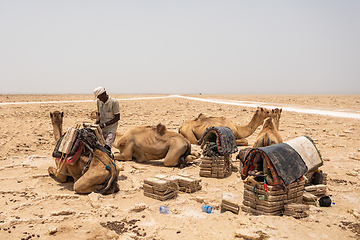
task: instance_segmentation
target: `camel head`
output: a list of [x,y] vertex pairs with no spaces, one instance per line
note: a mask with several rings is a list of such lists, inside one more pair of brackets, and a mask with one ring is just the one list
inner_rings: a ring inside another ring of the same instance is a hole
[[257,107],[255,114],[253,115],[253,119],[257,119],[257,121],[256,125],[258,126],[262,125],[264,121],[267,117],[271,117],[272,111],[263,107]]
[[53,111],[55,112],[50,112],[51,124],[52,122],[53,128],[55,141],[58,141],[62,135],[63,132],[62,131],[63,121],[64,113],[59,111]]
[[52,123],[53,124],[62,125],[63,121],[63,119],[64,113],[59,111],[53,111],[55,112],[50,112],[50,116]]
[[100,113],[96,110],[93,110],[90,114],[90,119],[95,120],[98,118],[99,114]]
[[280,108],[274,108],[276,109],[272,109],[272,111],[271,116],[276,126],[277,130],[279,129],[279,123],[282,111],[282,108],[278,109]]

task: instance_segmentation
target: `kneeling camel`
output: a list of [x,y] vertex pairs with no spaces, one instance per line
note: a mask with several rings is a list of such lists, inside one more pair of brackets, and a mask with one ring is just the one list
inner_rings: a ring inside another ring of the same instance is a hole
[[[72,159],[71,163],[67,164],[64,163],[65,160],[61,161],[55,157],[56,168],[52,167],[47,168],[49,175],[61,182],[67,182],[69,176],[74,179],[74,184],[73,188],[76,193],[85,194],[95,191],[105,194],[117,192],[119,188],[117,183],[119,171],[110,155],[106,151],[103,147],[97,144],[95,135],[92,134],[85,131],[80,134],[81,128],[79,134],[81,141],[80,145]],[[63,134],[62,132],[63,112],[55,111],[50,113],[55,135],[55,140],[58,142]]]
[[144,162],[152,160],[157,160],[164,159],[164,166],[175,166],[184,167],[192,159],[189,155],[191,151],[191,145],[189,141],[179,133],[168,131],[164,125],[160,124],[156,126],[138,126],[133,128],[122,134],[118,133],[112,147],[118,148],[120,152],[114,152],[114,160],[129,161],[134,159],[140,162]]
[[281,115],[282,109],[277,108],[272,110],[272,116],[265,119],[264,122],[263,126],[257,137],[253,146],[253,148],[256,148],[269,146],[275,144],[281,143],[284,141],[283,140],[279,133],[279,122]]
[[247,146],[248,142],[245,138],[253,134],[258,127],[264,123],[264,119],[271,116],[271,111],[267,109],[262,107],[258,107],[249,123],[243,126],[234,123],[228,119],[224,117],[209,117],[201,114],[195,119],[186,121],[179,129],[179,133],[181,134],[191,142],[191,144],[197,144],[198,139],[199,140],[206,129],[211,126],[218,127],[227,127],[231,129],[235,136],[236,140],[236,144],[239,146]]

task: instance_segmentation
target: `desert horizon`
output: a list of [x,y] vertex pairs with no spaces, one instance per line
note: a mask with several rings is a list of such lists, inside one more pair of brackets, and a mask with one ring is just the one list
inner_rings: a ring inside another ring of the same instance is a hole
[[[110,97],[119,99],[121,114],[118,132],[123,133],[133,127],[163,124],[170,131],[178,132],[179,127],[187,120],[195,119],[200,113],[210,116],[223,116],[240,125],[247,125],[255,111],[255,107],[234,105],[240,101],[249,102],[265,107],[276,106],[283,108],[279,129],[284,142],[305,135],[311,137],[322,156],[323,165],[319,168],[328,174],[327,191],[333,202],[332,207],[324,208],[310,205],[309,217],[297,219],[289,216],[254,216],[242,211],[237,214],[228,211],[220,213],[221,195],[227,192],[238,197],[240,206],[242,203],[244,188],[239,172],[234,172],[228,177],[221,179],[201,177],[201,190],[191,193],[180,193],[173,199],[162,201],[144,196],[142,185],[144,179],[158,175],[186,174],[199,177],[199,158],[193,164],[182,169],[175,167],[165,167],[160,160],[141,163],[134,161],[116,163],[121,170],[119,178],[120,191],[114,194],[106,195],[95,193],[84,195],[76,194],[73,190],[73,182],[59,183],[48,175],[47,168],[56,164],[51,156],[55,142],[49,113],[56,110],[64,112],[64,130],[84,122],[94,122],[90,118],[90,113],[97,108],[93,95],[87,94],[76,95],[72,94],[53,95],[41,94],[0,94],[0,118],[2,122],[0,143],[1,201],[3,208],[0,214],[0,238],[5,239],[52,239],[60,239],[76,237],[80,239],[259,239],[330,239],[360,239],[359,183],[360,177],[360,127],[358,118],[345,117],[349,112],[355,116],[360,113],[360,95],[182,95],[183,97],[168,97],[164,94],[147,95],[141,94],[122,95],[109,92]],[[343,113],[344,117],[289,111],[289,107]],[[239,150],[246,147],[251,147],[261,129],[261,125],[248,139],[249,146],[238,146]],[[210,215],[201,211],[201,204],[208,204],[215,209]],[[159,214],[159,206],[167,206],[170,214]],[[192,151],[201,153],[200,146],[192,144]],[[117,232],[114,227],[121,223],[126,227]],[[233,154],[231,158],[238,168],[239,163]],[[209,100],[213,102],[195,100],[190,98]]]

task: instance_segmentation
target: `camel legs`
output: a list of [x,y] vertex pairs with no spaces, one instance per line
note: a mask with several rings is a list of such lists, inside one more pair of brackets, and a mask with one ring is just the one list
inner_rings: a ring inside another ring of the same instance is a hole
[[105,169],[105,167],[102,163],[95,166],[91,166],[87,172],[80,178],[75,182],[73,187],[75,192],[81,194],[85,194],[90,193],[102,187],[104,183],[109,176],[109,172]]
[[133,156],[133,151],[134,143],[130,143],[122,152],[115,152],[114,155],[114,160],[125,161],[131,161]]
[[236,139],[236,145],[239,146],[248,146],[248,141],[246,139],[242,138],[243,139]]
[[52,176],[56,177],[58,180],[59,181],[63,183],[67,181],[67,177],[69,177],[65,174],[64,174],[61,172],[58,173],[56,168],[52,167],[49,167],[48,170],[49,175]]
[[182,142],[178,141],[175,141],[171,143],[168,151],[164,159],[164,165],[170,167],[177,166],[179,162],[179,158],[187,151],[188,145]]

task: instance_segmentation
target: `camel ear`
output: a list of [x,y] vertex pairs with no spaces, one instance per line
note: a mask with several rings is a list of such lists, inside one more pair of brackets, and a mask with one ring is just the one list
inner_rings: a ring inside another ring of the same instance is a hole
[[157,132],[161,135],[163,135],[166,131],[166,127],[160,123],[157,125]]
[[53,117],[53,113],[51,111],[50,113],[50,117],[52,118]]
[[280,108],[280,114],[282,112],[282,108]]
[[61,117],[65,116],[64,115],[64,112],[61,112]]

